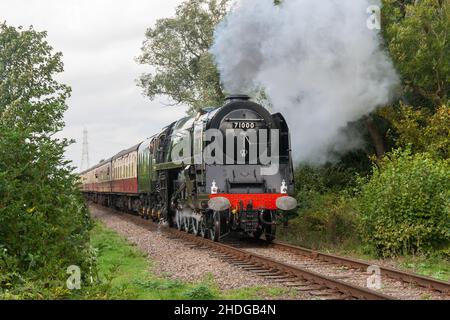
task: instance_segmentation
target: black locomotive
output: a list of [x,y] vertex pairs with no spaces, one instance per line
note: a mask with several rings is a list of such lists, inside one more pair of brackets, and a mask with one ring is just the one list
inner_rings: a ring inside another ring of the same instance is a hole
[[262,106],[249,100],[249,96],[235,95],[229,97],[221,108],[206,109],[201,112],[174,122],[155,135],[129,149],[123,151],[82,173],[83,191],[89,199],[106,205],[133,211],[145,218],[150,218],[216,241],[231,232],[243,232],[258,238],[263,234],[269,242],[275,238],[276,226],[285,212],[295,209],[297,204],[293,197],[294,189],[293,169],[288,125],[282,115],[278,113],[272,115]]

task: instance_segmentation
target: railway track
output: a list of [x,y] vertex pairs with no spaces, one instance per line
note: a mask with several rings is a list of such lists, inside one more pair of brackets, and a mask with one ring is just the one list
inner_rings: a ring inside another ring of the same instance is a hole
[[[348,300],[352,299],[375,300],[393,300],[408,297],[403,294],[403,290],[412,290],[419,286],[428,298],[437,299],[450,299],[450,283],[386,267],[379,267],[384,282],[388,282],[388,289],[392,286],[396,290],[387,290],[389,294],[378,290],[368,289],[365,285],[368,277],[367,268],[372,265],[364,261],[323,253],[279,242],[268,244],[264,241],[245,241],[233,239],[225,239],[223,244],[216,242],[181,231],[175,229],[163,227],[135,216],[127,215],[133,222],[153,231],[162,231],[170,238],[183,241],[185,246],[201,250],[209,250],[210,254],[226,262],[286,287],[305,292],[318,299],[325,299]],[[403,284],[407,284],[410,288],[405,288]],[[331,269],[338,271],[329,273]]]
[[343,280],[358,286],[365,287],[369,276],[376,271],[379,276],[380,282],[380,287],[375,290],[381,292],[387,295],[404,299],[450,299],[450,283],[424,276],[387,267],[372,264],[368,262],[356,259],[319,252],[304,248],[291,245],[286,243],[276,242],[269,244],[262,240],[246,239],[240,239],[232,239],[226,240],[229,245],[241,248],[243,250],[262,255],[276,260],[282,262],[288,262],[296,266],[317,272],[326,275]]
[[281,283],[285,286],[301,291],[307,291],[313,296],[324,299],[347,299],[392,300],[396,298],[362,287],[353,285],[340,280],[317,273],[313,271],[285,263],[222,243],[215,242],[180,231],[168,228],[166,231],[174,237],[185,241],[194,244],[196,248],[203,249],[214,249],[214,255],[222,260],[227,262],[275,282]]
[[[269,245],[270,247],[308,257],[313,259],[361,270],[366,271],[372,264],[362,260],[329,254],[308,249],[280,242],[275,242]],[[432,290],[448,295],[450,294],[450,283],[424,276],[383,266],[378,266],[382,274],[392,279],[411,284]]]

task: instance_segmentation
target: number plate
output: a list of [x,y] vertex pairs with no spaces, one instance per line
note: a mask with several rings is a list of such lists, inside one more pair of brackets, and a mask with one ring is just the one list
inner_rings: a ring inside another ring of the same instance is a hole
[[254,129],[256,126],[257,125],[253,122],[233,122],[233,129]]

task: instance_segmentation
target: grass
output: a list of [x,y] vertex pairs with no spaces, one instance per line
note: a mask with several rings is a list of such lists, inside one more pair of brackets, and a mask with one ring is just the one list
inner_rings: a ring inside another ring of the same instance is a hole
[[450,281],[450,262],[441,258],[435,257],[413,256],[404,257],[398,258],[398,262],[400,266],[406,269],[410,270],[419,274],[431,277],[445,281]]
[[93,247],[98,250],[98,265],[100,277],[106,285],[108,294],[102,297],[112,299],[163,300],[167,299],[171,300],[186,299],[190,300],[235,299],[259,299],[287,297],[290,291],[279,288],[261,287],[253,287],[223,291],[219,290],[211,274],[206,274],[204,280],[197,283],[189,283],[157,276],[152,272],[153,262],[124,238],[98,223],[92,233],[91,242]]

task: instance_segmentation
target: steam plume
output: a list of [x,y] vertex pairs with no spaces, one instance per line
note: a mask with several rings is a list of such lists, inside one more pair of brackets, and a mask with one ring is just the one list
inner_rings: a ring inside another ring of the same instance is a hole
[[381,48],[379,31],[368,29],[366,22],[369,17],[365,10],[373,3],[366,0],[283,0],[281,5],[274,6],[273,0],[240,0],[216,30],[214,44],[211,50],[219,69],[225,89],[230,93],[249,92],[259,88],[265,89],[275,111],[281,112],[286,118],[290,126],[296,160],[320,163],[330,160],[330,153],[342,153],[359,146],[359,136],[349,132],[348,125],[382,105],[388,103],[398,82],[398,77],[389,58]]

